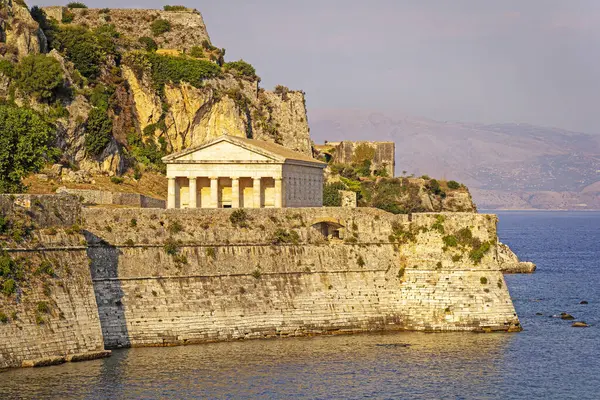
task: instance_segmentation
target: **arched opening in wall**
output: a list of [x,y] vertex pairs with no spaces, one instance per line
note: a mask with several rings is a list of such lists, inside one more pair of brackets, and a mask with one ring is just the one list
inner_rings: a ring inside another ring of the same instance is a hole
[[317,221],[312,224],[311,227],[322,235],[326,239],[343,239],[345,227],[338,222],[329,220],[325,220],[321,221]]

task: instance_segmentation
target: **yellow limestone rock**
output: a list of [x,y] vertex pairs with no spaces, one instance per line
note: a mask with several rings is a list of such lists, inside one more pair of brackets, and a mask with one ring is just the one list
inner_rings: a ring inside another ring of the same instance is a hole
[[225,96],[215,102],[213,90],[209,87],[200,89],[194,87],[186,83],[182,83],[178,85],[166,85],[165,90],[165,98],[169,106],[169,111],[166,118],[167,136],[174,152],[176,151],[205,142],[225,134],[242,137],[246,136],[245,129],[246,123],[234,101]]
[[149,125],[158,122],[162,114],[162,108],[160,99],[151,86],[145,79],[140,80],[130,68],[123,65],[122,68],[123,76],[129,84],[134,100],[136,113],[142,130]]

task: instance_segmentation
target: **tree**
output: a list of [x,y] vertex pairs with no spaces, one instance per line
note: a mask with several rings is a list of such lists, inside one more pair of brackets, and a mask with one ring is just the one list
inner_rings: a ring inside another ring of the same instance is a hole
[[112,137],[112,121],[108,115],[106,110],[99,108],[95,108],[91,110],[86,123],[85,144],[86,150],[92,155],[97,156],[101,154],[102,152],[110,142]]
[[143,45],[145,50],[149,52],[153,52],[157,50],[158,46],[156,42],[152,38],[145,36],[146,37],[141,37],[138,39],[139,43]]
[[201,47],[197,46],[193,46],[190,50],[189,55],[194,58],[204,58],[205,56],[203,51]]
[[49,159],[54,158],[57,154],[57,150],[51,146],[56,137],[53,128],[43,120],[41,116],[31,109],[0,104],[0,193],[13,193],[23,190],[21,179],[29,173],[39,171]]
[[171,30],[171,25],[169,21],[167,20],[161,19],[157,19],[151,23],[151,29],[152,33],[154,36],[158,36]]
[[18,65],[16,71],[16,83],[18,88],[28,95],[32,95],[41,100],[49,100],[53,98],[59,88],[63,86],[64,80],[63,70],[59,62],[55,59],[51,57],[43,55],[31,55],[22,59]]
[[256,70],[252,65],[248,63],[243,60],[238,61],[230,62],[224,64],[225,71],[231,72],[235,72],[239,76],[247,77],[251,79],[256,79]]

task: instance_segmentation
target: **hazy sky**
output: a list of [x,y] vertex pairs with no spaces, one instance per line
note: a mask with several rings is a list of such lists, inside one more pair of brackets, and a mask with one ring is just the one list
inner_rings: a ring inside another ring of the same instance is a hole
[[[345,0],[231,0],[181,1],[172,2],[199,9],[203,13],[213,44],[227,49],[227,60],[243,58],[254,65],[267,88],[280,84],[306,91],[308,109],[333,108],[358,108],[396,112],[442,120],[457,120],[479,122],[527,122],[600,134],[600,1],[596,0]],[[166,1],[83,0],[90,7],[162,8]],[[29,5],[67,4],[61,1],[28,1]]]

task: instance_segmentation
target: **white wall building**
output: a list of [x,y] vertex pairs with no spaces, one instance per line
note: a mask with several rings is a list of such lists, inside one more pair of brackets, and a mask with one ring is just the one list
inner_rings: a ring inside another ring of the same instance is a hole
[[168,188],[168,201],[167,208],[264,208],[299,207],[323,207],[323,170],[327,165],[301,153],[296,152],[279,145],[263,141],[230,136],[222,136],[213,141],[172,154],[162,159],[167,166]]

